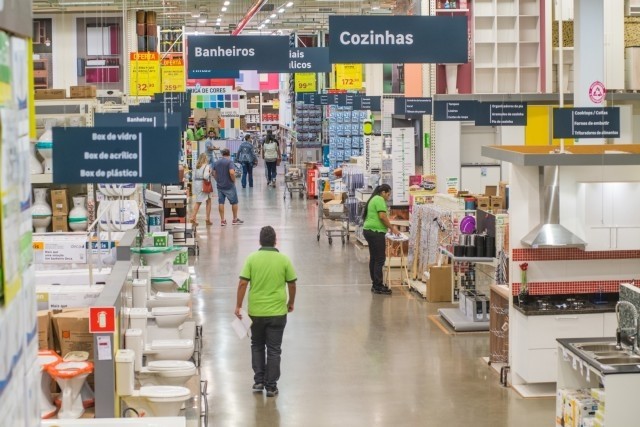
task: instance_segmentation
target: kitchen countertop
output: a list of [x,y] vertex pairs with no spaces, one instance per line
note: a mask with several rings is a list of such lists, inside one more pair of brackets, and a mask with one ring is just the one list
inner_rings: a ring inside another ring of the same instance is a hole
[[510,296],[509,287],[505,285],[501,285],[493,284],[491,285],[490,286],[490,290],[494,291],[505,299],[509,301],[509,294]]
[[636,365],[627,365],[613,366],[603,365],[599,363],[593,358],[586,353],[577,348],[572,344],[599,343],[608,342],[615,343],[616,341],[614,337],[609,338],[596,337],[598,338],[573,338],[557,339],[557,342],[565,348],[571,353],[604,375],[621,374],[640,374],[640,364]]
[[609,302],[605,304],[597,304],[588,303],[585,307],[578,309],[560,309],[554,308],[543,310],[538,307],[536,303],[529,304],[521,306],[517,303],[514,296],[514,301],[513,308],[523,314],[529,316],[552,315],[588,314],[615,312],[615,308],[616,302]]

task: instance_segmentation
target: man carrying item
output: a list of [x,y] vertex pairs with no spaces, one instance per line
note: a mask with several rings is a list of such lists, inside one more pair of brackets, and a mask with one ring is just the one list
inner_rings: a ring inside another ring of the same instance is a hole
[[205,146],[206,152],[208,159],[209,163],[213,168],[214,160],[214,150],[218,149],[219,148],[214,145],[215,135],[215,131],[211,128],[208,133],[208,137],[205,141]]
[[226,148],[221,151],[223,157],[215,162],[213,169],[213,176],[216,181],[218,193],[219,209],[221,220],[221,226],[226,226],[225,213],[225,199],[228,199],[232,207],[233,219],[232,225],[240,225],[244,222],[238,218],[238,198],[235,183],[236,177],[234,164],[230,158],[230,151]]
[[253,392],[261,392],[264,388],[268,397],[275,397],[278,393],[277,382],[280,377],[281,347],[284,330],[287,322],[287,313],[293,312],[296,293],[296,273],[289,258],[276,249],[276,232],[271,226],[264,226],[260,232],[260,250],[249,255],[241,272],[237,293],[237,301],[234,315],[242,319],[241,309],[246,291],[249,284],[248,313],[252,321],[251,331],[252,366],[254,373]]
[[243,188],[246,188],[248,175],[249,187],[253,188],[253,167],[257,165],[258,160],[252,143],[251,142],[251,135],[245,134],[244,140],[240,146],[236,155],[236,159],[242,164],[243,171],[241,181]]

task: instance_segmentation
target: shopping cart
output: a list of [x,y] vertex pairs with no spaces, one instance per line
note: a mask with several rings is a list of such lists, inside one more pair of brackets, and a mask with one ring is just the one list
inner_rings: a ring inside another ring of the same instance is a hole
[[317,241],[319,241],[323,230],[328,239],[330,245],[333,241],[333,237],[340,237],[344,245],[349,238],[349,216],[345,204],[330,203],[330,201],[324,202],[321,196],[318,201],[319,210],[318,212]]
[[304,165],[296,165],[298,164],[290,165],[289,163],[285,163],[285,171],[284,180],[285,184],[283,194],[283,199],[287,199],[286,198],[287,191],[291,197],[294,192],[297,192],[302,199],[306,190],[306,184],[305,169]]

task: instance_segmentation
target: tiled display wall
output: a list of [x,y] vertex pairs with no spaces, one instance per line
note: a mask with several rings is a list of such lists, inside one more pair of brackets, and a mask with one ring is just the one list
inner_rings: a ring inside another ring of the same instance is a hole
[[513,249],[512,254],[513,261],[521,262],[526,261],[556,261],[593,260],[624,259],[636,259],[640,258],[640,250],[623,250],[601,251],[586,251],[576,248],[546,248],[542,249]]
[[[527,283],[530,295],[554,295],[570,294],[605,293],[612,293],[619,292],[621,283],[631,283],[633,279],[626,279],[624,280],[596,281],[578,281],[556,282],[531,282]],[[512,294],[517,295],[520,290],[521,283],[512,283]]]

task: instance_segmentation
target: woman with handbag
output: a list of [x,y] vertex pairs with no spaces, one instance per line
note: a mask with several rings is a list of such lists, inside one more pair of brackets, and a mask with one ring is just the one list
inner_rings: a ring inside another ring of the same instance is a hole
[[213,193],[213,189],[211,181],[211,169],[206,152],[199,155],[194,176],[193,189],[193,194],[195,198],[194,210],[190,222],[195,226],[199,225],[197,224],[196,217],[202,202],[206,202],[206,226],[212,225],[210,218],[212,202],[211,201],[211,194]]
[[275,187],[276,186],[277,166],[280,160],[281,156],[278,141],[274,139],[271,139],[264,143],[263,148],[263,156],[262,156],[265,161],[267,169],[267,178],[268,182],[267,185]]

